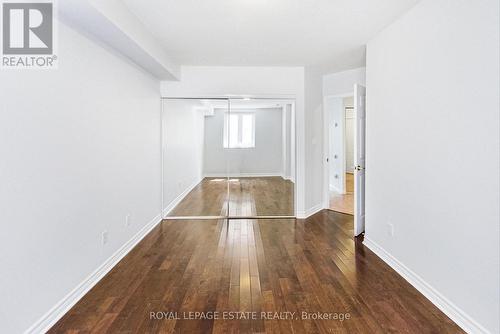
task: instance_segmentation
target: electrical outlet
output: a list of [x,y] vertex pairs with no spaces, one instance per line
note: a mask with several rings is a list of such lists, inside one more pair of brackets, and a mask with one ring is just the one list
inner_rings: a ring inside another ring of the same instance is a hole
[[125,217],[125,226],[128,227],[131,225],[131,215],[129,214],[128,213]]
[[106,230],[102,232],[102,237],[101,242],[102,240],[102,245],[103,245],[107,244],[108,240],[108,233]]
[[394,235],[394,227],[392,223],[387,223],[388,230],[387,231],[389,236],[393,237]]

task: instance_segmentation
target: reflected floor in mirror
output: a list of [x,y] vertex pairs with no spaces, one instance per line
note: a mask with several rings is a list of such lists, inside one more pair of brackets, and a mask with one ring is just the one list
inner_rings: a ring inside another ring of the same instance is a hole
[[351,216],[324,210],[305,220],[165,220],[156,227],[54,326],[48,333],[398,333],[463,333],[452,321],[399,275],[363,245],[361,240],[353,238],[353,222]]
[[354,215],[354,175],[351,173],[345,173],[346,190],[346,194],[340,194],[335,191],[330,191],[329,205],[329,209],[335,211],[352,215]]
[[279,176],[274,177],[259,177],[205,178],[191,191],[182,200],[167,216],[171,217],[205,216],[294,216],[294,183]]

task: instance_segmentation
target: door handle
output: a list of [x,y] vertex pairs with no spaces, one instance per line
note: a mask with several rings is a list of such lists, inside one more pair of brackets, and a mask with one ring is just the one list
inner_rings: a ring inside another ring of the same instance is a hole
[[365,170],[365,168],[359,165],[355,166],[354,169],[358,171]]

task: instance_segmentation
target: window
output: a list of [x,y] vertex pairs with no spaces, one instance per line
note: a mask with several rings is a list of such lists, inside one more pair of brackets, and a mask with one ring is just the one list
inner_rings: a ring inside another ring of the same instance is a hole
[[224,122],[223,145],[224,148],[255,148],[255,113],[237,113],[224,113]]

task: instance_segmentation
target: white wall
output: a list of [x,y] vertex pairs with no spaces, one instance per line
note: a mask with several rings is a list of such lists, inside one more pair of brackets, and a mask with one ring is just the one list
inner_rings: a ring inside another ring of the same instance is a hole
[[[471,332],[480,332],[482,328],[491,333],[499,333],[499,253],[499,168],[499,4],[497,0],[472,1],[424,0],[369,42],[367,52],[367,95],[366,239],[379,246],[378,251],[399,262],[429,286],[422,283],[418,286],[436,301],[440,301],[444,310]],[[394,237],[388,233],[388,222],[394,224]]]
[[255,113],[255,147],[243,149],[227,149],[223,148],[223,135],[224,117],[225,109],[216,109],[213,116],[205,116],[205,123],[204,157],[203,174],[208,176],[240,175],[245,176],[272,175],[279,176],[284,174],[283,165],[282,108],[261,108],[259,109],[251,109],[243,111]]
[[297,168],[296,172],[297,178],[295,185],[297,194],[297,211],[299,216],[304,215],[306,211],[306,198],[312,195],[306,192],[305,185],[307,183],[305,178],[306,172],[305,157],[306,145],[310,147],[310,142],[306,142],[304,138],[305,129],[304,110],[304,68],[300,67],[216,67],[194,66],[183,66],[181,70],[182,76],[180,81],[163,81],[161,87],[163,96],[178,97],[200,97],[242,95],[295,98],[296,102],[295,111],[296,115],[297,147]]
[[196,100],[163,100],[162,134],[163,138],[163,187],[164,191],[163,196],[163,208],[166,214],[171,209],[195,186],[201,181],[203,172],[204,118],[204,109],[202,103]]
[[[160,207],[160,123],[159,82],[135,67],[60,23],[59,28],[59,68],[55,70],[2,71],[0,78],[0,176],[2,183],[0,190],[0,261],[2,268],[0,278],[0,333],[19,333],[27,329],[86,278],[150,221],[159,219]],[[101,243],[101,232],[108,230],[108,242],[104,247]],[[125,227],[126,214],[131,214],[131,226]]]

